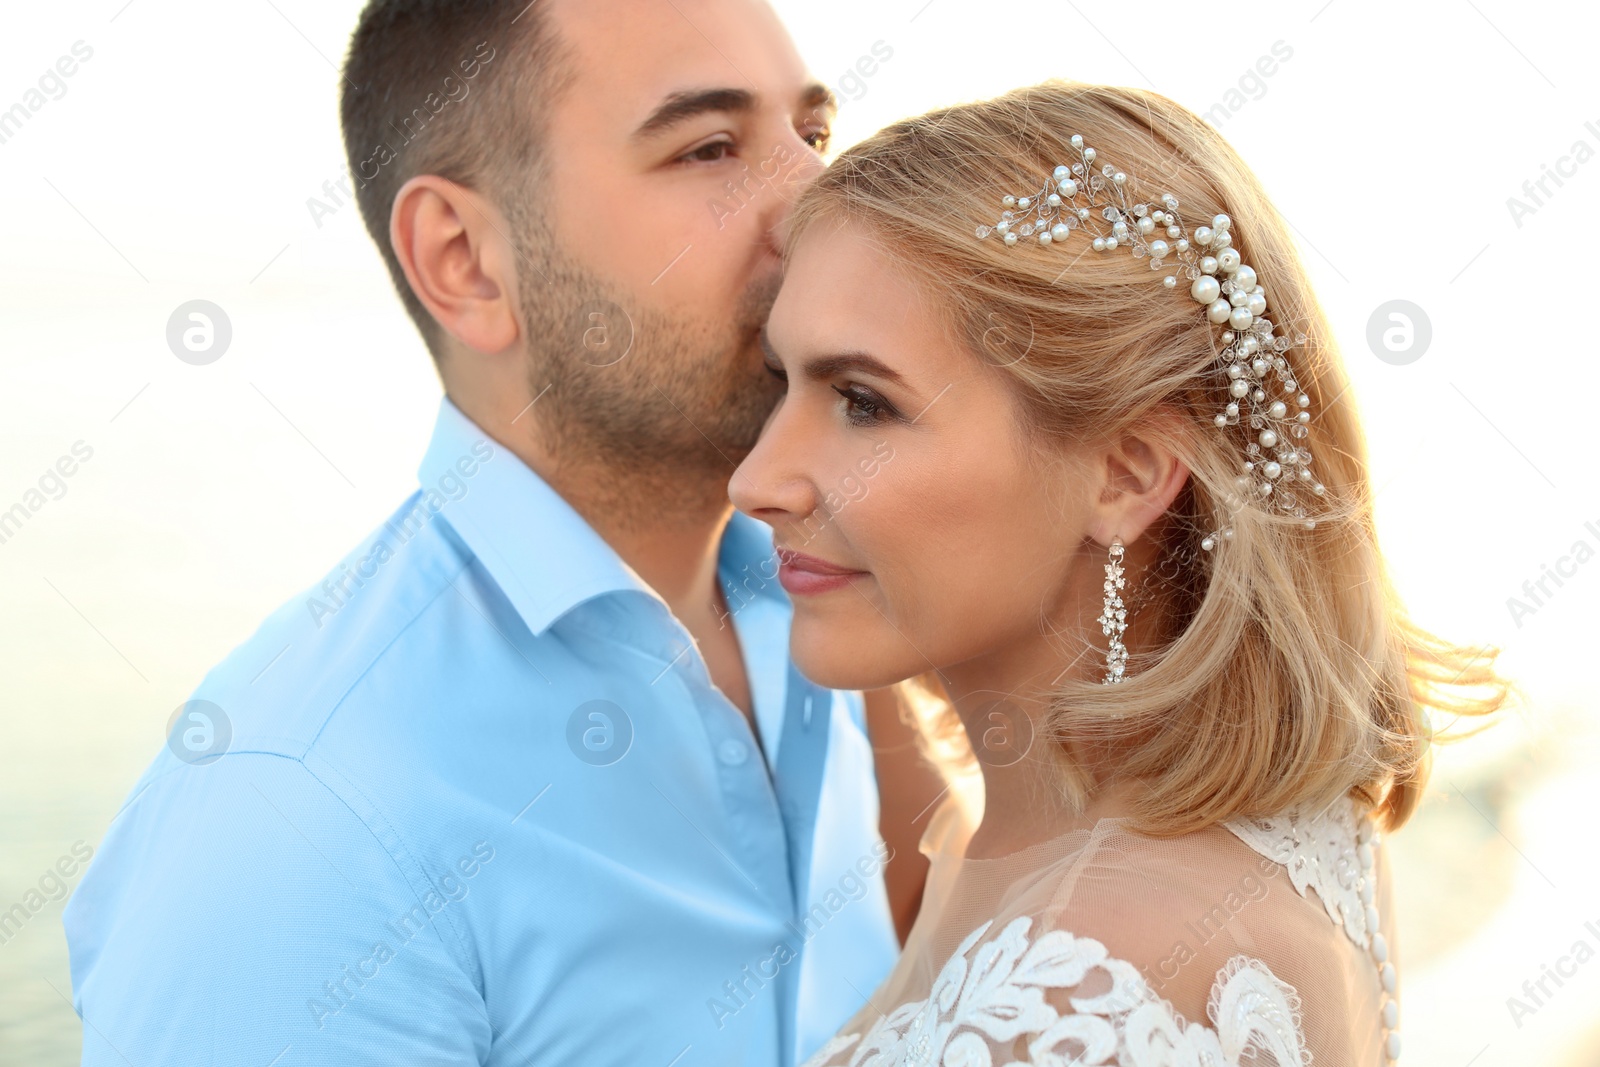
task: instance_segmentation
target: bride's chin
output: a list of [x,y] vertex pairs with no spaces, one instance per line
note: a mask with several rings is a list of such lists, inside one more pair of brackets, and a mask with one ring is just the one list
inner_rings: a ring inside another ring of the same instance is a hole
[[824,688],[843,691],[877,689],[898,683],[911,675],[891,663],[874,660],[860,649],[839,641],[830,641],[817,644],[798,638],[791,642],[791,657],[799,672],[815,684]]

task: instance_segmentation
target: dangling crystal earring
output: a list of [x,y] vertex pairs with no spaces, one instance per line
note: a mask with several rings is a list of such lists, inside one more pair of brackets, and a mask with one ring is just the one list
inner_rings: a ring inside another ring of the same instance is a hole
[[1119,537],[1114,537],[1109,550],[1109,559],[1105,566],[1104,605],[1099,619],[1103,633],[1109,637],[1106,659],[1107,672],[1102,684],[1112,684],[1123,681],[1127,658],[1127,651],[1122,640],[1126,627],[1127,611],[1119,591],[1125,586],[1123,563],[1124,547]]

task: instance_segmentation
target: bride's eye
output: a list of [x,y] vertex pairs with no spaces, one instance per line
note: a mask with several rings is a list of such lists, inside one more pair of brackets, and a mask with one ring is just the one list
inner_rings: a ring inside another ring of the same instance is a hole
[[895,408],[875,392],[858,385],[836,386],[831,387],[845,400],[845,416],[853,425],[867,425],[898,417],[899,414]]

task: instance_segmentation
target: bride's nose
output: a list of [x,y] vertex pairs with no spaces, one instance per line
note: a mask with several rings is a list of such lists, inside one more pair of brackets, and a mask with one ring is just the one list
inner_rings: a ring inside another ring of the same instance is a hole
[[806,451],[793,420],[785,417],[785,405],[780,403],[753,449],[736,469],[729,483],[729,497],[736,508],[750,516],[777,526],[786,518],[793,520],[811,514],[821,502],[815,484],[804,466]]

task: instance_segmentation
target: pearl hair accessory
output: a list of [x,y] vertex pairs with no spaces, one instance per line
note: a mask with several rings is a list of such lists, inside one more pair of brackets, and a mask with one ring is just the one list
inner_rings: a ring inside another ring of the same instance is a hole
[[[1314,528],[1299,491],[1322,497],[1326,487],[1310,472],[1311,450],[1303,443],[1308,433],[1310,398],[1300,389],[1283,352],[1306,341],[1305,334],[1275,337],[1273,324],[1265,315],[1269,301],[1256,273],[1233,247],[1232,219],[1221,213],[1189,235],[1178,216],[1178,199],[1163,192],[1159,209],[1142,202],[1129,204],[1126,174],[1105,162],[1095,172],[1096,150],[1075,133],[1069,140],[1080,162],[1057,166],[1036,194],[1003,196],[1001,220],[975,228],[980,241],[996,234],[1010,247],[1029,237],[1041,245],[1064,244],[1076,228],[1087,232],[1097,253],[1127,246],[1135,258],[1149,258],[1152,271],[1164,269],[1169,256],[1177,261],[1161,281],[1167,289],[1177,289],[1180,273],[1189,283],[1189,296],[1203,307],[1210,322],[1223,327],[1217,369],[1228,393],[1223,407],[1212,419],[1217,428],[1245,427],[1245,458],[1228,503],[1235,513],[1248,499],[1275,506]],[[1201,547],[1209,552],[1234,536],[1232,525],[1226,523],[1202,537]]]

